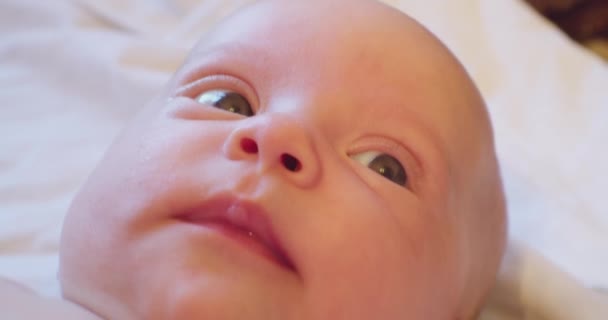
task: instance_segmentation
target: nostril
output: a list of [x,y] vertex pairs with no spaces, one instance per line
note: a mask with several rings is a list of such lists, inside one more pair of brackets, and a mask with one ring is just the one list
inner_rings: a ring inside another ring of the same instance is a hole
[[258,148],[257,144],[254,140],[247,138],[245,138],[241,140],[241,147],[243,151],[250,154],[254,154],[258,152]]
[[287,168],[289,171],[296,172],[300,171],[302,166],[299,160],[291,155],[286,153],[281,155],[281,161],[285,168]]

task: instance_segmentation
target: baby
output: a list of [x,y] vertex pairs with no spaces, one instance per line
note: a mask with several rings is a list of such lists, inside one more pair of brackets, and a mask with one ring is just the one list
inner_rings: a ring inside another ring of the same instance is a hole
[[399,11],[371,0],[262,1],[241,10],[221,23],[202,39],[162,94],[146,107],[120,136],[75,199],[65,220],[60,259],[60,280],[64,297],[104,319],[270,319],[297,320],[361,319],[474,320],[495,278],[505,244],[505,205],[488,116],[482,98],[466,72],[445,47],[423,27]]

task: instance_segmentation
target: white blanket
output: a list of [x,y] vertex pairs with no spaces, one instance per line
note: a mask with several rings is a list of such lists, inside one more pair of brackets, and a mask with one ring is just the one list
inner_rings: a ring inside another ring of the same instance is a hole
[[[511,245],[496,289],[481,319],[608,319],[608,308],[605,296],[587,288],[608,286],[608,208],[605,203],[608,181],[608,65],[571,41],[518,0],[386,0],[391,4],[411,14],[425,24],[450,46],[477,81],[489,105],[496,133],[497,146],[506,186],[510,216]],[[182,60],[196,39],[211,25],[249,0],[134,0],[130,1],[112,0],[0,0],[0,275],[19,281],[46,295],[58,295],[58,284],[56,280],[58,242],[63,216],[73,195],[124,122],[159,89]]]

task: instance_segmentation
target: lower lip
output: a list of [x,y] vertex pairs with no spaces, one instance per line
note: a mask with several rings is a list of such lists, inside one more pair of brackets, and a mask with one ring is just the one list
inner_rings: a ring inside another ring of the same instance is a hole
[[253,234],[243,229],[226,223],[218,222],[207,222],[199,226],[205,227],[210,230],[214,231],[244,247],[244,248],[253,252],[267,260],[289,270],[294,270],[292,265],[283,255],[274,252],[264,244]]

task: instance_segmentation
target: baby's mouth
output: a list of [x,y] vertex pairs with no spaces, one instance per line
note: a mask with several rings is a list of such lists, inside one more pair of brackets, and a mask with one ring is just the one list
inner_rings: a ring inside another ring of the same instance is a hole
[[219,198],[212,198],[196,208],[178,216],[179,220],[206,228],[219,233],[285,269],[294,272],[296,271],[295,267],[276,237],[271,226],[268,216],[264,210],[259,206],[251,202],[239,200],[232,197],[221,197]]

